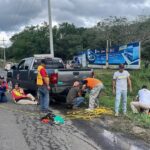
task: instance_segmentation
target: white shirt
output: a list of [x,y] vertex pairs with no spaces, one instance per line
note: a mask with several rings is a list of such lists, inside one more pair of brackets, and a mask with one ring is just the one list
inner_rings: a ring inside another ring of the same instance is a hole
[[150,90],[146,89],[143,89],[139,90],[138,94],[139,98],[139,102],[150,105]]
[[116,80],[116,90],[127,90],[127,79],[130,75],[128,71],[124,70],[123,72],[118,72],[120,71],[115,72],[113,78],[114,79]]

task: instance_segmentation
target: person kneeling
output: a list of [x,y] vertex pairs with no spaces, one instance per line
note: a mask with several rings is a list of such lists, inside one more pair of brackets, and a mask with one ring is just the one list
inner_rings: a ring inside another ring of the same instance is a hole
[[19,84],[17,83],[16,82],[15,87],[12,91],[11,94],[12,94],[12,98],[14,101],[15,102],[19,104],[38,104],[38,102],[34,100],[36,99],[30,94],[25,94],[23,89],[19,87]]
[[85,99],[83,99],[85,98],[81,96],[80,82],[76,81],[75,81],[72,88],[69,90],[67,97],[67,105],[73,107],[73,109],[75,109],[79,107],[81,103],[83,103]]
[[150,90],[147,89],[147,86],[143,85],[141,90],[139,90],[138,95],[136,101],[134,101],[130,103],[132,111],[134,112],[132,113],[138,113],[142,110],[140,109],[144,110],[145,113],[148,114],[150,109]]

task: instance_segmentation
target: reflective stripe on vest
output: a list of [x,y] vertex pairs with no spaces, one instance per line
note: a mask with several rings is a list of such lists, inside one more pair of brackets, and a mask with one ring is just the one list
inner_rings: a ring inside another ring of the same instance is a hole
[[[43,79],[40,73],[41,69],[46,69],[44,67],[40,65],[39,67],[38,65],[37,73],[38,71],[37,76],[37,85],[43,85],[44,84]],[[47,77],[48,79],[48,76]]]

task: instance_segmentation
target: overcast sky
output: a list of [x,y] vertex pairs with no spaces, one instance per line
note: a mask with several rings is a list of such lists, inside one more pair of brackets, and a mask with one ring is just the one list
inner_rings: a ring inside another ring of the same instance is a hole
[[[123,16],[131,18],[135,17],[139,15],[150,15],[150,0],[51,0],[53,25],[58,23],[67,22],[75,24],[77,26],[84,26],[88,27],[92,26],[102,18],[108,17],[111,16]],[[34,24],[39,24],[45,21],[48,21],[47,0],[0,0],[0,40],[3,36],[8,39],[8,37],[12,35],[14,33],[21,30],[24,26]]]

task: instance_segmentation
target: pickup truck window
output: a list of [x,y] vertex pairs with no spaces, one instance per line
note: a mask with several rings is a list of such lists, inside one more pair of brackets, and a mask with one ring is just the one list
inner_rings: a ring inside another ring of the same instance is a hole
[[27,60],[26,58],[24,65],[25,69],[29,69],[32,63],[32,58],[28,58]]
[[[64,68],[64,66],[62,62],[60,61],[62,60],[57,59],[47,58],[46,61],[46,67],[47,69],[51,69]],[[33,68],[36,69],[37,69],[37,68],[40,64],[42,59],[36,59],[33,65]]]
[[18,68],[20,70],[24,70],[24,68],[25,60],[23,60],[19,63]]

